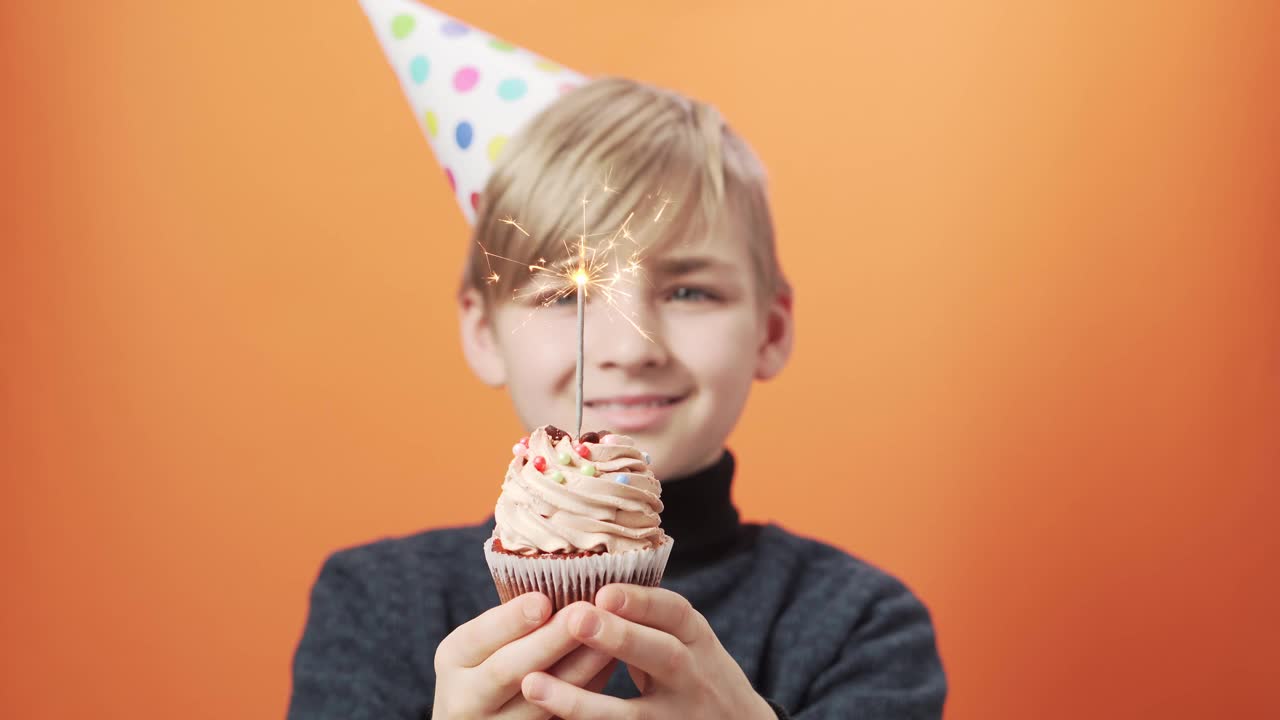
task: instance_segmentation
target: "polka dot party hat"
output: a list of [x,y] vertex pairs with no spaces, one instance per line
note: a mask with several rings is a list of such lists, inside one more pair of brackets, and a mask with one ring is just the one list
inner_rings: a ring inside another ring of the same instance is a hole
[[505,143],[522,128],[525,123],[565,91],[585,81],[581,75],[411,0],[360,0],[389,61],[469,223],[474,225],[480,194]]

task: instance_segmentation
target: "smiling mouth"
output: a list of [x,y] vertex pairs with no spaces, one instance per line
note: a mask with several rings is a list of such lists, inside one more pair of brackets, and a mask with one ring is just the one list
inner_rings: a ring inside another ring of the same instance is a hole
[[667,407],[683,400],[688,395],[677,395],[673,396],[661,395],[638,395],[596,399],[584,401],[584,406],[599,410],[626,410]]

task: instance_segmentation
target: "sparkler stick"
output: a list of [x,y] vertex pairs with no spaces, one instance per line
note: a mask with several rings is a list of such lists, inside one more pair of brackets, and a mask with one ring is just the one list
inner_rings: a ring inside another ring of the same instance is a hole
[[575,437],[581,436],[584,397],[583,393],[584,381],[584,301],[587,277],[585,271],[580,270],[575,276],[577,287],[577,340],[576,373],[576,428]]

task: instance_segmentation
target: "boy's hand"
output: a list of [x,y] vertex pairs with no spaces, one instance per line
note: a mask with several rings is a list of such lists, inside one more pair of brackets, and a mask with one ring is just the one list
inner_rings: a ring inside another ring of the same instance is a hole
[[526,594],[486,612],[457,628],[440,642],[435,655],[436,686],[432,714],[435,720],[469,720],[481,718],[501,718],[505,720],[545,720],[551,713],[525,701],[520,692],[521,680],[531,672],[546,671],[559,682],[580,691],[600,691],[612,672],[614,663],[610,655],[580,644],[567,630],[568,613],[560,612],[547,623],[552,603],[544,594],[534,592]]
[[614,583],[598,591],[595,606],[574,605],[562,612],[573,638],[625,663],[643,697],[627,701],[580,688],[544,672],[533,672],[524,679],[521,688],[525,699],[550,713],[568,720],[671,718],[736,718],[774,720],[777,716],[765,700],[756,693],[740,667],[719,642],[706,619],[680,595],[664,589]]

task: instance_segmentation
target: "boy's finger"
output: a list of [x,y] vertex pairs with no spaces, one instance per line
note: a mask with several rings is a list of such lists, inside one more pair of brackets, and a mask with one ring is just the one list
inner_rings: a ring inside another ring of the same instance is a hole
[[[553,676],[577,686],[582,686],[588,691],[598,693],[603,689],[616,666],[617,661],[589,647],[581,646],[555,666],[551,672]],[[549,715],[544,709],[531,703],[524,698],[522,693],[517,692],[494,716],[503,720],[547,720]],[[603,658],[604,668],[587,682],[577,682],[582,669],[593,663],[597,656]],[[561,666],[572,661],[578,661],[572,673],[566,672]],[[582,660],[589,659],[590,663]]]
[[580,687],[587,687],[604,669],[611,669],[611,665],[616,662],[611,656],[599,650],[583,645],[579,645],[551,668],[548,672],[555,677]]
[[641,699],[629,701],[588,691],[565,682],[545,673],[538,672],[527,675],[521,686],[522,693],[529,702],[564,720],[639,720]]
[[550,613],[551,607],[550,600],[541,593],[531,592],[489,610],[457,628],[443,640],[437,650],[437,669],[442,663],[449,666],[470,668],[478,666],[497,650],[541,626]]
[[[593,692],[601,692],[613,671],[617,661],[594,649],[584,646],[580,646],[556,664],[549,673],[555,677]],[[519,690],[492,716],[497,720],[548,720],[549,714],[542,708],[527,701]],[[593,677],[586,674],[597,665],[604,669],[597,668],[597,674]]]
[[612,584],[598,590],[595,601],[596,606],[628,620],[674,635],[686,645],[691,644],[704,637],[709,627],[704,619],[683,596],[666,589],[626,584]]
[[[582,644],[568,632],[566,622],[568,615],[562,611],[545,624],[526,636],[515,639],[495,651],[475,669],[482,672],[487,685],[505,695],[517,694],[521,679],[530,672],[546,670],[552,666]],[[591,668],[583,675],[582,684],[591,679],[599,668]],[[592,608],[586,602],[576,604],[584,608]]]
[[674,635],[624,619],[613,614],[585,604],[581,607],[574,607],[567,623],[572,635],[584,644],[605,652],[630,666],[642,670],[659,683],[666,686],[679,687],[689,681],[688,674],[693,664],[692,651]]

